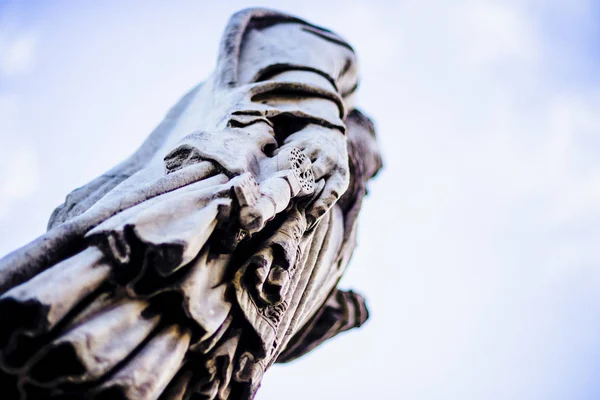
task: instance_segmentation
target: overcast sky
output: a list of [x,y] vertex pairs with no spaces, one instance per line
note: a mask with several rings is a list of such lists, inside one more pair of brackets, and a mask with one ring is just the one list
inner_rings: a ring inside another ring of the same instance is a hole
[[0,256],[42,234],[50,213],[69,191],[93,179],[132,153],[183,92],[205,78],[213,68],[220,35],[231,12],[252,5],[273,6],[334,30],[356,47],[362,76],[358,105],[375,119],[386,163],[383,173],[373,182],[362,214],[358,248],[342,285],[363,293],[369,301],[372,319],[363,328],[338,337],[295,363],[270,369],[257,400],[291,399],[524,400],[600,399],[600,6],[592,0],[486,1],[344,1],[302,0],[247,3],[240,1],[0,1]]

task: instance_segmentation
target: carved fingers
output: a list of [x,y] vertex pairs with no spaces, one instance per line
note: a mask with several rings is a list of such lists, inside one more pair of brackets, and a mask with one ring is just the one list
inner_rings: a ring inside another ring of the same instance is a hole
[[310,195],[314,196],[306,209],[307,221],[311,227],[329,210],[346,190],[349,183],[349,170],[346,137],[338,130],[310,124],[303,129],[287,137],[283,145],[275,151],[272,157],[267,156],[264,149],[274,146],[275,140],[271,127],[264,123],[257,123],[241,128],[234,128],[219,132],[195,132],[185,137],[176,149],[169,153],[164,159],[168,174],[192,165],[210,162],[219,170],[235,178],[234,189],[240,208],[240,224],[246,235],[250,235],[263,229],[266,224],[278,214],[287,208],[292,200]]
[[312,162],[312,169],[316,183],[315,200],[307,207],[306,214],[310,228],[329,210],[346,190],[349,183],[349,170],[346,137],[338,130],[311,124],[304,129],[289,136],[285,141],[280,152],[291,146],[302,149],[304,153]]
[[262,229],[267,222],[286,209],[292,199],[311,195],[314,191],[315,185],[312,164],[306,155],[296,147],[288,146],[273,157],[264,159],[260,167],[262,181],[257,184],[249,173],[239,177],[239,184],[234,185],[236,196],[241,207],[240,216],[240,222],[243,228],[251,234]]

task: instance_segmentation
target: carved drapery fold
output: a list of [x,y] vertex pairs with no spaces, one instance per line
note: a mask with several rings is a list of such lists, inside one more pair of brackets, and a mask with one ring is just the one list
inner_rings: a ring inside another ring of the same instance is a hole
[[250,9],[234,14],[225,30],[215,74],[184,96],[133,156],[97,179],[71,193],[51,217],[47,234],[0,260],[0,385],[18,398],[84,397],[102,399],[190,399],[253,398],[265,371],[275,362],[295,359],[336,334],[363,324],[368,316],[362,296],[336,289],[355,246],[356,220],[368,182],[381,166],[372,123],[351,104],[357,85],[356,59],[352,48],[337,35],[296,18],[270,10]]

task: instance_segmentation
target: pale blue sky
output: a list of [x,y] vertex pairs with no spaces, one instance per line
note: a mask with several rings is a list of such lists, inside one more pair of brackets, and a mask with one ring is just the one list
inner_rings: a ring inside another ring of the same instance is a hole
[[373,317],[363,329],[343,335],[293,364],[274,367],[267,374],[257,399],[552,400],[600,399],[600,83],[600,6],[591,0],[419,1],[273,1],[250,3],[239,1],[0,1],[0,256],[41,234],[51,212],[70,190],[91,180],[129,155],[186,90],[209,74],[214,64],[220,35],[230,13],[250,5],[265,5],[287,11],[336,31],[356,46],[362,68],[358,104],[376,120],[387,167],[372,185],[363,211],[358,248],[343,284],[367,296]]

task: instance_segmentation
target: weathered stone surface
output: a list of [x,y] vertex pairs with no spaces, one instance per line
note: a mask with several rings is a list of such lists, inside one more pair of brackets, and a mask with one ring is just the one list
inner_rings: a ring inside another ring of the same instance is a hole
[[74,191],[52,215],[46,234],[0,260],[0,382],[3,392],[26,399],[68,396],[72,398],[125,399],[249,399],[253,397],[266,370],[275,362],[292,361],[338,333],[362,325],[369,316],[362,296],[336,289],[355,246],[356,224],[367,182],[382,167],[372,122],[352,105],[358,79],[354,51],[341,37],[289,15],[265,9],[247,9],[234,14],[224,32],[215,73],[183,97],[134,155],[99,178]]

